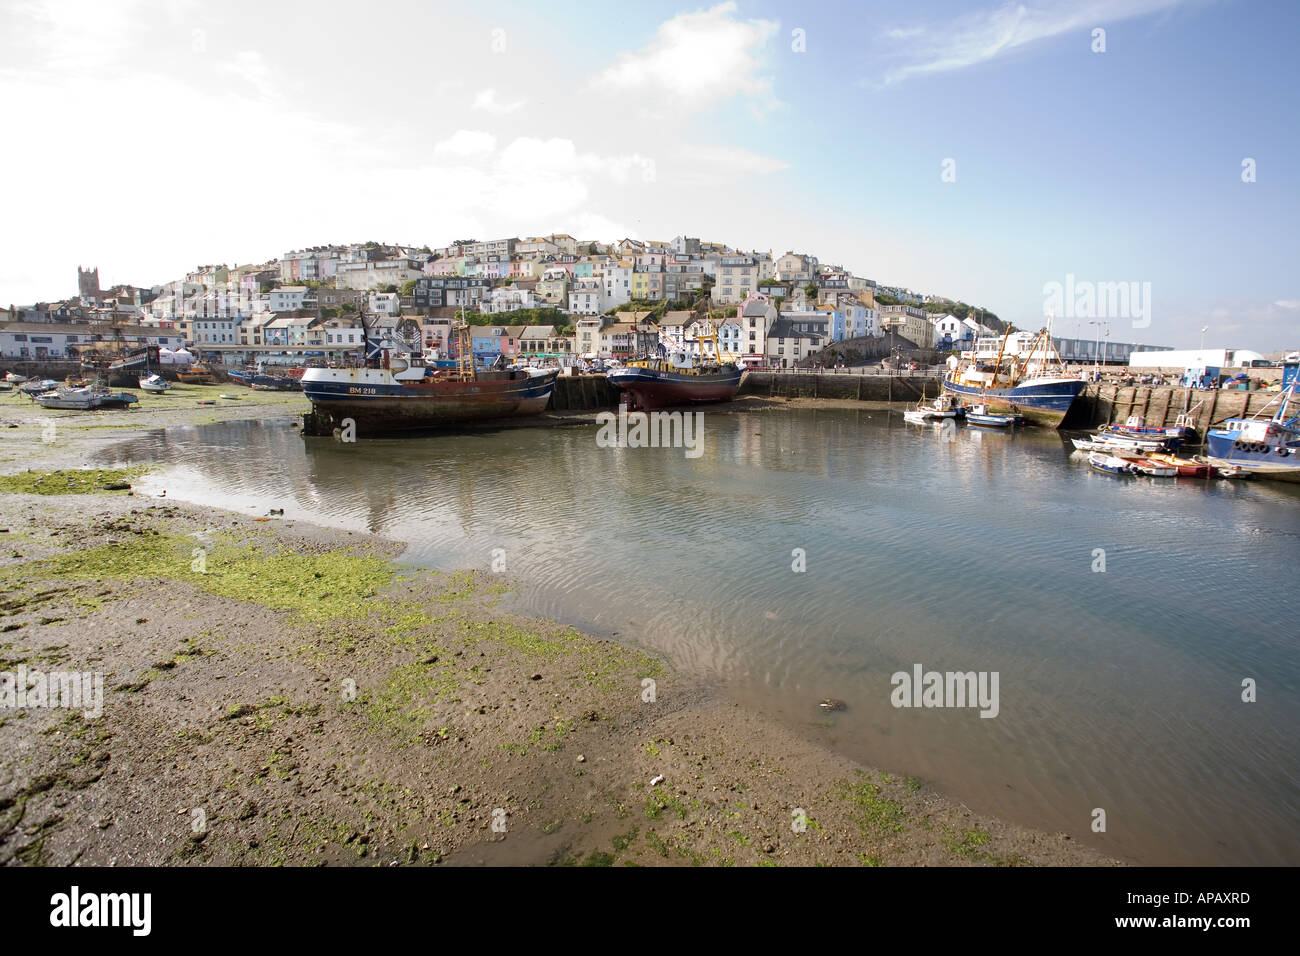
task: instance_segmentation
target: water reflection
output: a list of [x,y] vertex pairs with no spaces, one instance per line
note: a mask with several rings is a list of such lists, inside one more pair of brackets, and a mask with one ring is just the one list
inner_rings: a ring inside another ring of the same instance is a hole
[[[1296,863],[1299,762],[1291,742],[1300,718],[1293,569],[1300,552],[1300,489],[1275,484],[1113,478],[1090,471],[1056,433],[918,428],[885,411],[801,410],[707,416],[703,457],[688,460],[680,449],[599,449],[594,428],[530,429],[350,444],[301,437],[285,423],[246,422],[164,431],[108,453],[109,461],[158,460],[166,465],[149,483],[177,497],[259,514],[282,506],[288,515],[409,541],[408,560],[438,567],[488,567],[494,548],[505,548],[518,609],[641,642],[748,702],[825,738],[814,702],[828,695],[850,702],[826,738],[855,757],[926,778],[977,806],[1051,829],[1085,832],[1094,806],[1106,807],[1111,831],[1091,840],[1109,851],[1149,862]],[[890,674],[918,663],[939,670],[999,671],[1002,713],[990,721],[969,710],[896,710],[889,704]],[[1251,675],[1268,687],[1257,705],[1239,702],[1240,680]],[[1091,571],[1097,548],[1106,550],[1106,574]],[[807,571],[792,571],[794,549],[806,553]]]

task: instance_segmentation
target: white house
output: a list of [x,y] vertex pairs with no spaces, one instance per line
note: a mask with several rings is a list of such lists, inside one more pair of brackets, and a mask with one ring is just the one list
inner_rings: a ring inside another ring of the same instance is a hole
[[604,283],[601,278],[577,279],[568,296],[568,313],[583,315],[598,315],[606,311],[609,306]]
[[613,308],[630,300],[633,265],[630,260],[624,260],[617,263],[610,263],[605,266],[603,275],[606,297],[606,308]]
[[283,286],[268,293],[270,311],[279,312],[293,311],[302,308],[303,300],[308,290],[306,286]]
[[373,314],[390,315],[396,315],[400,313],[400,295],[396,293],[385,293],[371,291],[368,298],[368,311]]

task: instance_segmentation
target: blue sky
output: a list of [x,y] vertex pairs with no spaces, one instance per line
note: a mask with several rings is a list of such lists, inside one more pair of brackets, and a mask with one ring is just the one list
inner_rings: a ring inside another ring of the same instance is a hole
[[[439,244],[458,238],[566,231],[584,238],[701,236],[748,248],[809,251],[875,280],[975,301],[1028,328],[1041,324],[1046,282],[1150,282],[1150,327],[1116,316],[1111,338],[1172,345],[1222,346],[1267,349],[1300,347],[1300,243],[1295,232],[1300,203],[1300,71],[1293,66],[1300,5],[1223,0],[1030,0],[1022,4],[974,3],[473,4],[213,4],[185,0],[32,0],[0,8],[0,94],[9,105],[0,171],[8,185],[0,245],[0,300],[21,302],[70,294],[74,265],[97,264],[105,281],[164,282],[201,262],[262,260],[306,244],[368,239]],[[1057,333],[1090,335],[1086,321],[1057,318]],[[90,135],[97,146],[88,153],[60,145]],[[1243,184],[1241,162],[1256,160],[1256,182]],[[1105,29],[1105,53],[1093,52],[1093,29]],[[949,158],[956,179],[940,179]]]

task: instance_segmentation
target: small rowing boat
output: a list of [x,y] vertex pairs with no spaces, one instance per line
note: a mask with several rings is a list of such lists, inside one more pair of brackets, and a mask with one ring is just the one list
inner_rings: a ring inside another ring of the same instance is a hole
[[998,414],[991,412],[986,404],[981,403],[975,405],[966,411],[965,417],[968,424],[986,427],[1008,428],[1024,424],[1024,418],[1013,410],[1011,414]]
[[1179,476],[1190,477],[1206,477],[1211,474],[1212,466],[1207,462],[1178,456],[1171,453],[1153,453],[1147,457],[1154,461],[1175,467]]
[[1115,475],[1132,475],[1137,473],[1136,469],[1132,463],[1128,460],[1101,452],[1094,451],[1089,454],[1089,465],[1096,470]]

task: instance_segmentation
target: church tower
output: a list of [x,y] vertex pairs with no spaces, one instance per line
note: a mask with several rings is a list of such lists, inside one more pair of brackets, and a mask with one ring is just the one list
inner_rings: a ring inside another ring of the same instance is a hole
[[78,266],[78,285],[79,295],[86,298],[97,299],[101,297],[101,292],[97,267],[85,270]]

